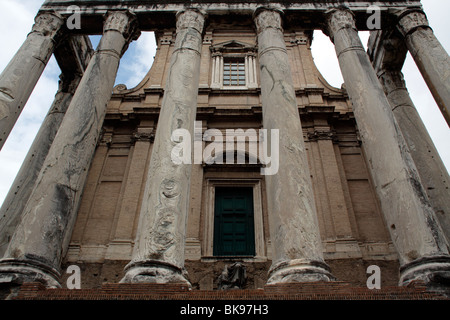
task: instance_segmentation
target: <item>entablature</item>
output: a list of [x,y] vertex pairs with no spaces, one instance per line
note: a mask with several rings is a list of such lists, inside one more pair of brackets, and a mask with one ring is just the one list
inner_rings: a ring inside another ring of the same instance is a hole
[[[174,28],[176,24],[175,13],[188,7],[194,7],[207,13],[210,22],[216,18],[232,16],[234,20],[240,18],[247,19],[250,25],[253,21],[252,16],[257,8],[268,5],[267,1],[257,0],[249,0],[244,2],[236,1],[204,1],[200,0],[192,1],[176,1],[122,0],[48,0],[41,6],[41,11],[55,11],[64,16],[71,16],[74,12],[72,6],[77,6],[82,16],[82,28],[74,31],[79,33],[96,34],[102,34],[103,16],[110,10],[129,10],[137,16],[141,31],[152,31],[163,28]],[[356,24],[359,30],[368,30],[367,20],[373,13],[367,8],[374,6],[379,7],[384,26],[397,22],[397,17],[393,14],[406,9],[419,8],[423,7],[419,0],[391,1],[360,1],[354,0],[340,1],[318,0],[314,1],[308,0],[298,0],[296,1],[284,1],[270,2],[270,7],[280,8],[283,12],[285,29],[294,28],[311,29],[323,29],[326,20],[325,13],[331,9],[346,6],[355,14]]]

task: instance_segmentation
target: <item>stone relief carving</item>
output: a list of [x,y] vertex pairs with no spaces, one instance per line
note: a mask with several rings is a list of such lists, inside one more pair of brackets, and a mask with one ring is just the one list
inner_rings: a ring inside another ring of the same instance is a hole
[[172,229],[177,215],[171,208],[161,210],[157,213],[158,217],[154,226],[149,234],[147,244],[150,249],[151,247],[151,258],[157,259],[173,245],[177,242],[175,235]]
[[236,262],[231,265],[226,265],[222,273],[218,279],[218,289],[220,290],[239,289],[243,289],[247,281],[246,267],[240,262]]
[[149,234],[147,241],[147,246],[150,250],[151,254],[151,258],[157,259],[176,243],[182,240],[178,238],[178,234],[174,227],[176,224],[176,220],[179,215],[178,204],[181,193],[181,184],[173,179],[165,179],[161,182],[160,189],[160,193],[159,198],[160,204],[156,209],[156,220]]

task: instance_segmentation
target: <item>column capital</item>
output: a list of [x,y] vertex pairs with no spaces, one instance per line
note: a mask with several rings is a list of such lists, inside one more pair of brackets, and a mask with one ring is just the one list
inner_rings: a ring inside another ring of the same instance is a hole
[[402,71],[384,69],[379,72],[378,73],[378,77],[380,81],[383,86],[385,93],[388,94],[399,89],[406,89],[406,85]]
[[177,12],[176,17],[177,20],[176,25],[177,33],[183,29],[192,28],[196,30],[200,33],[203,33],[204,24],[206,16],[206,12],[193,8],[188,8]]
[[404,10],[398,13],[397,15],[399,19],[398,21],[397,28],[404,37],[405,37],[415,31],[419,28],[424,28],[431,29],[428,22],[426,15],[423,10],[417,9],[407,9],[409,10]]
[[59,14],[55,12],[39,12],[35,18],[35,23],[32,28],[31,34],[36,33],[47,37],[54,38],[60,31],[65,21],[63,17]]
[[138,39],[140,35],[140,31],[138,28],[137,18],[132,12],[128,11],[108,11],[105,16],[105,20],[103,30],[104,34],[108,31],[117,31],[121,33],[128,43],[129,42]]
[[323,32],[328,35],[332,41],[334,41],[334,37],[336,33],[342,29],[346,29],[348,28],[353,29],[357,31],[354,13],[350,9],[340,8],[338,9],[333,9],[329,10],[325,13],[326,17],[326,26]]
[[255,24],[257,28],[257,33],[260,33],[268,28],[278,29],[279,31],[283,32],[282,23],[282,16],[283,12],[281,9],[268,7],[259,7],[254,11],[253,17]]

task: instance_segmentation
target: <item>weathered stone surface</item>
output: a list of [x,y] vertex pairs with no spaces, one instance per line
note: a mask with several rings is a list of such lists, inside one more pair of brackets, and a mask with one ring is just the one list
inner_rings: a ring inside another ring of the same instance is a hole
[[58,34],[64,22],[63,18],[59,14],[53,13],[43,13],[36,16],[34,27],[24,43],[4,70],[0,76],[0,149],[2,148],[34,88],[51,56],[53,52]]
[[411,99],[400,71],[395,71],[385,70],[380,73],[380,79],[390,103],[396,120],[406,142],[419,174],[422,183],[425,189],[436,216],[448,241],[450,241],[450,178],[438,152]]
[[187,282],[182,271],[184,267],[184,252],[187,216],[189,211],[189,195],[191,172],[192,165],[188,164],[178,164],[173,161],[171,155],[178,142],[171,138],[176,129],[187,129],[193,136],[197,104],[200,68],[200,60],[202,45],[202,33],[205,16],[196,10],[189,9],[178,13],[177,18],[177,33],[162,104],[156,133],[139,222],[139,226],[131,263],[127,268],[127,273],[122,282]]
[[[80,83],[46,158],[31,195],[23,211],[21,220],[0,263],[0,281],[9,282],[11,266],[16,265],[21,266],[14,268],[16,277],[24,281],[36,280],[44,282],[47,286],[56,286],[58,278],[57,273],[68,246],[88,168],[94,152],[105,115],[107,103],[111,95],[120,58],[124,48],[130,40],[135,39],[136,29],[134,17],[126,12],[112,12],[106,16],[104,35]],[[51,274],[48,270],[54,270]]]
[[268,130],[279,130],[280,151],[278,157],[279,168],[276,174],[266,176],[267,196],[273,257],[273,264],[271,268],[268,283],[330,280],[332,278],[324,262],[310,175],[303,137],[303,133],[298,111],[286,47],[282,29],[280,12],[276,10],[261,9],[255,12],[255,21],[258,33],[258,41],[264,128]]
[[92,46],[87,36],[79,36],[65,38],[55,51],[56,58],[61,68],[62,72],[60,77],[59,88],[54,101],[38,132],[8,193],[4,201],[0,210],[0,257],[3,255],[10,240],[20,220],[21,214],[32,191],[35,182],[50,148],[52,142],[59,128],[77,87],[92,55]]
[[[394,243],[398,252],[400,265],[405,266],[418,260],[421,272],[419,277],[422,279],[439,271],[449,276],[448,260],[448,244],[438,223],[404,139],[392,112],[391,107],[387,99],[362,45],[357,33],[352,12],[348,10],[331,10],[328,17],[328,32],[336,47],[336,51],[349,95],[352,101],[355,115],[372,174],[373,180],[381,202],[381,206]],[[401,283],[406,284],[413,280],[412,269],[404,268],[402,272]],[[441,257],[437,261],[434,257]]]
[[450,66],[450,58],[448,54],[434,34],[428,23],[425,13],[420,10],[407,10],[399,13],[398,29],[405,38],[406,44],[424,79],[449,126],[450,126],[450,78],[449,74]]
[[52,142],[59,128],[65,113],[72,99],[75,90],[81,78],[77,77],[71,81],[70,89],[64,93],[63,85],[64,79],[61,79],[60,88],[50,109],[24,161],[0,210],[0,257],[4,254],[7,246],[21,218],[21,214],[32,191],[37,178],[50,148]]

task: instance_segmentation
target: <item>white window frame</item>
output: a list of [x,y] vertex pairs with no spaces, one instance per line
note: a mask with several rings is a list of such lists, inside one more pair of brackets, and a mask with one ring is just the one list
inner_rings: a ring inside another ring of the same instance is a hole
[[[236,41],[229,41],[211,47],[212,55],[212,60],[211,89],[218,89],[241,90],[257,88],[258,87],[257,78],[257,61],[256,47],[249,44]],[[246,82],[245,86],[225,86],[223,82],[224,74],[224,58],[234,58],[243,59],[245,66],[245,78]]]

